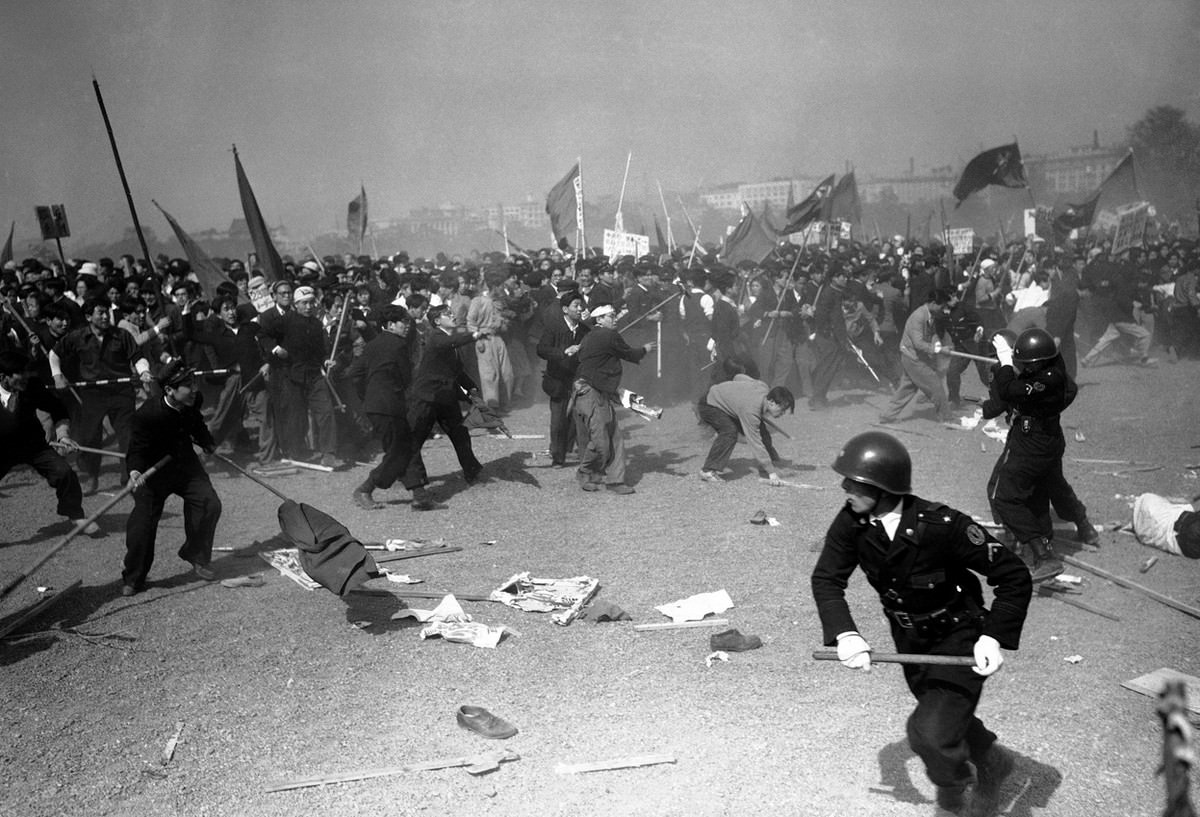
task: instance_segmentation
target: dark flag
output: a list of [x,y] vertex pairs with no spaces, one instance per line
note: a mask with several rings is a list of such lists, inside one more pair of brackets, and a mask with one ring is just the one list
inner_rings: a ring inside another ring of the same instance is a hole
[[952,193],[957,200],[956,207],[971,194],[990,185],[994,185],[1012,188],[1023,188],[1028,186],[1018,145],[1014,142],[985,151],[973,158],[966,166]]
[[668,242],[664,236],[656,215],[654,217],[654,222],[655,232],[660,254],[670,252],[670,247]]
[[763,210],[761,216],[761,220],[762,228],[770,235],[774,237],[780,235],[780,229],[775,224],[772,210],[771,209],[770,201],[764,201]]
[[827,200],[823,220],[827,221],[840,220],[845,220],[856,224],[861,222],[861,208],[854,171],[852,171],[838,180]]
[[0,269],[13,260],[13,241],[15,226],[15,220],[10,224],[10,231],[7,239],[2,249],[0,249]]
[[546,211],[550,218],[552,231],[558,242],[575,240],[579,227],[577,216],[582,189],[579,164],[577,163],[551,190],[547,196]]
[[721,261],[725,264],[733,266],[744,260],[749,260],[759,265],[775,248],[775,241],[763,228],[759,220],[755,218],[751,210],[747,207],[742,219],[726,239],[724,248],[721,254]]
[[1067,204],[1061,211],[1057,210],[1053,213],[1052,223],[1055,236],[1060,240],[1073,230],[1090,227],[1094,219],[1101,191],[1097,191],[1091,198],[1080,204]]
[[360,186],[360,194],[348,204],[347,227],[348,235],[351,240],[356,241],[361,245],[366,232],[367,224],[367,198],[364,187]]
[[270,234],[235,148],[234,155],[239,194],[248,228],[258,257],[259,268],[269,282],[285,279],[285,274],[282,261],[270,238]]
[[1097,191],[1098,201],[1102,201],[1105,207],[1112,208],[1120,205],[1138,201],[1142,199],[1137,185],[1132,150],[1130,150],[1101,184]]
[[787,210],[787,223],[781,234],[789,234],[800,232],[812,222],[822,217],[825,201],[831,193],[834,185],[835,173],[820,182],[806,198]]
[[152,201],[166,219],[182,247],[192,269],[209,298],[213,296],[219,284],[229,279],[219,265],[208,256],[205,252],[183,229],[175,219],[156,201]]

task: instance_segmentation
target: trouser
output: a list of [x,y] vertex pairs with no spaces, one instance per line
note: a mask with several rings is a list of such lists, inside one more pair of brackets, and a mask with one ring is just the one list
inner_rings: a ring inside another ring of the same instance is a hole
[[1078,524],[1087,519],[1086,508],[1065,478],[1062,468],[1062,452],[1065,448],[1065,441],[1048,441],[1043,452],[1025,452],[1013,445],[1012,435],[1020,433],[1015,427],[1010,430],[1010,442],[998,460],[988,481],[988,496],[994,519],[1008,528],[1019,544],[1043,537],[1053,538],[1053,524],[1050,514],[1051,505],[1062,519]]
[[410,491],[428,484],[427,473],[419,450],[428,437],[436,422],[453,445],[460,466],[467,477],[472,477],[483,468],[473,453],[469,432],[463,424],[463,418],[456,400],[432,401],[416,400],[411,407],[409,417],[413,443],[413,451],[402,482]]
[[900,383],[880,418],[884,422],[894,422],[908,403],[919,393],[924,393],[933,401],[939,421],[948,419],[949,415],[946,393],[938,370],[929,364],[902,354],[901,363],[903,374]]
[[[118,450],[125,452],[128,448],[135,405],[133,391],[126,386],[82,388],[83,405],[75,404],[72,431],[77,442],[85,446],[99,448],[102,443],[104,418],[109,419],[117,438]],[[77,460],[80,470],[92,480],[98,477],[101,465],[101,455],[80,452]]]
[[133,492],[134,507],[126,523],[126,552],[122,577],[124,584],[136,587],[144,585],[154,560],[157,529],[167,497],[173,494],[180,496],[184,503],[184,526],[186,539],[179,551],[179,557],[193,564],[205,565],[210,563],[215,532],[222,510],[222,504],[198,459],[195,463],[171,464],[151,477],[143,486]]
[[246,421],[249,426],[258,428],[258,450],[256,456],[257,463],[265,463],[280,458],[281,454],[270,416],[270,398],[267,390],[263,389],[249,391],[244,397],[246,408]]
[[17,464],[26,464],[33,468],[55,490],[57,498],[57,514],[75,520],[86,518],[82,506],[82,492],[78,477],[64,458],[47,445],[34,450],[25,452],[4,452],[0,461],[0,480]]
[[818,335],[810,341],[815,361],[812,374],[812,392],[809,398],[810,404],[820,405],[826,403],[827,393],[840,369],[843,353],[841,345],[833,339]]
[[510,390],[512,401],[532,400],[534,392],[534,375],[535,371],[525,344],[518,338],[505,339],[507,353],[511,365]]
[[[736,445],[739,435],[746,433],[738,419],[734,416],[720,409],[709,405],[703,397],[697,407],[698,414],[701,421],[715,430],[717,435],[712,444],[702,469],[706,471],[719,472],[727,466]],[[772,461],[778,458],[767,426],[764,422],[760,427],[762,440]]]
[[286,374],[276,365],[272,365],[267,376],[267,389],[265,393],[265,408],[264,421],[260,429],[259,461],[263,462],[272,459],[288,456],[299,458],[305,453],[306,447],[294,452],[285,450],[285,430],[288,414],[285,408],[286,396]]
[[279,429],[282,446],[289,456],[299,459],[308,448],[306,442],[310,413],[314,429],[314,450],[324,455],[335,456],[337,445],[337,436],[332,397],[327,384],[321,376],[310,376],[299,382],[289,379],[285,380],[284,387],[283,426]]
[[790,387],[788,382],[794,369],[799,382],[799,388],[796,393],[797,396],[811,396],[813,392],[813,371],[815,364],[813,348],[806,340],[795,341],[783,335],[767,343],[774,344],[775,352],[772,365],[773,375],[770,382],[772,387],[785,386]]
[[227,438],[234,442],[241,433],[245,402],[243,396],[239,393],[242,382],[240,374],[235,373],[228,375],[217,398],[213,413],[207,424],[216,445],[220,446]]
[[582,381],[577,381],[574,412],[581,459],[578,471],[579,479],[613,485],[625,483],[625,456],[623,435],[619,426],[612,396],[598,391]]
[[487,336],[477,340],[475,346],[479,376],[479,384],[482,397],[491,406],[508,406],[513,378],[513,369],[505,341],[500,336]]
[[[924,763],[928,777],[937,786],[964,786],[974,778],[968,760],[978,764],[996,741],[996,735],[987,729],[975,713],[981,696],[985,678],[974,673],[970,667],[905,664],[903,668],[907,684],[917,703],[906,724],[909,745]],[[935,639],[918,638],[892,622],[892,634],[899,653],[970,655],[981,630],[976,622],[965,622],[943,637]]]
[[382,414],[370,413],[366,415],[376,436],[381,440],[383,453],[381,461],[369,474],[370,481],[373,486],[383,489],[388,489],[407,472],[413,454],[414,442],[406,411],[394,414]]
[[558,464],[564,463],[566,456],[575,444],[576,436],[575,424],[569,412],[570,398],[569,394],[560,398],[550,397],[549,401],[550,423],[550,437],[549,448],[552,462]]
[[1132,322],[1115,322],[1108,324],[1104,332],[1084,358],[1085,365],[1090,365],[1114,342],[1123,335],[1129,337],[1132,341],[1135,354],[1141,359],[1148,357],[1153,334],[1145,326]]
[[[961,402],[961,388],[962,374],[974,363],[984,389],[988,389],[989,365],[982,362],[959,357],[951,357],[946,373],[946,383],[949,402],[956,404]],[[961,351],[971,354],[984,355],[983,351],[978,350],[977,344],[972,343],[968,344],[964,343],[961,347]]]

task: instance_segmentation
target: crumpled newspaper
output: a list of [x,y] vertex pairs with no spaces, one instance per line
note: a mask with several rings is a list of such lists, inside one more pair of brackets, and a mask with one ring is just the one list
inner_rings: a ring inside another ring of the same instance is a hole
[[422,583],[424,579],[417,579],[413,578],[407,574],[394,573],[390,571],[385,567],[380,566],[379,571],[389,582],[404,584],[411,584]]
[[705,658],[706,667],[711,668],[715,661],[728,662],[731,660],[727,652],[721,651],[714,651]]
[[656,610],[671,618],[673,623],[701,620],[710,614],[719,614],[733,607],[734,603],[725,589],[699,594],[677,601],[657,606]]
[[967,429],[975,429],[982,422],[983,414],[982,408],[977,408],[972,415],[960,417],[959,421],[962,428]]
[[471,616],[465,612],[453,594],[447,594],[433,610],[411,608],[399,611],[391,616],[392,620],[404,618],[414,618],[429,625],[421,630],[419,634],[422,640],[433,637],[441,637],[447,640],[485,648],[495,648],[505,633],[513,631],[503,625],[492,627],[473,621]]

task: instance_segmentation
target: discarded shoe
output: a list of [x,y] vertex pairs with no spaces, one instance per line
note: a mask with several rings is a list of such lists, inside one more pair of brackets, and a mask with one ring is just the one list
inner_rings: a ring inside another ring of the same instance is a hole
[[489,739],[506,739],[518,734],[518,729],[508,722],[492,714],[482,707],[467,705],[463,705],[457,710],[456,719],[459,726]]
[[223,580],[219,583],[224,587],[228,588],[251,587],[260,587],[265,585],[265,580],[261,573],[256,573],[249,575],[236,577]]
[[764,511],[758,510],[749,520],[751,524],[758,525],[768,525],[768,518]]
[[607,484],[607,488],[610,493],[621,495],[630,495],[635,493],[635,489],[632,487],[624,483]]
[[762,647],[762,640],[757,636],[743,636],[738,629],[732,629],[710,636],[710,648],[714,651],[741,652],[756,649]]

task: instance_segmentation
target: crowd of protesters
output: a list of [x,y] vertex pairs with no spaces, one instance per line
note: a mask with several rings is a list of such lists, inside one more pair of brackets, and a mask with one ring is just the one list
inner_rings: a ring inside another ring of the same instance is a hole
[[[744,260],[732,268],[703,250],[609,259],[593,250],[578,256],[547,248],[528,255],[418,258],[356,256],[285,260],[284,277],[272,281],[237,260],[221,262],[225,280],[206,291],[185,260],[160,257],[155,264],[128,256],[62,265],[28,258],[1,271],[0,347],[27,353],[40,382],[55,388],[72,413],[73,437],[83,447],[99,447],[107,430],[126,448],[133,408],[156,389],[155,373],[178,359],[202,372],[205,418],[220,453],[240,455],[267,470],[286,458],[336,468],[371,458],[394,428],[363,408],[363,366],[352,366],[369,342],[389,327],[405,360],[400,389],[413,380],[434,331],[471,336],[451,345],[463,371],[457,398],[477,403],[466,421],[483,423],[549,395],[552,411],[551,457],[561,466],[575,435],[567,412],[573,367],[561,350],[576,346],[599,307],[612,306],[615,328],[631,346],[653,349],[637,366],[627,363],[622,384],[652,405],[699,402],[710,386],[743,375],[803,398],[814,412],[828,409],[830,390],[855,387],[893,395],[881,420],[893,423],[917,391],[928,396],[938,419],[946,419],[967,399],[986,394],[986,364],[944,354],[947,349],[990,357],[990,338],[999,329],[1044,328],[1056,341],[1072,378],[1078,368],[1111,362],[1154,366],[1153,347],[1170,361],[1200,355],[1200,249],[1187,240],[1164,240],[1112,256],[1103,240],[1053,244],[1034,239],[980,246],[956,254],[937,240],[921,243],[898,236],[830,247],[782,245],[760,264]],[[79,456],[85,494],[96,490],[100,468],[95,455]],[[418,441],[406,486],[424,485]],[[970,367],[977,366],[981,384],[962,382]],[[461,456],[472,479],[478,475],[469,451]]]

